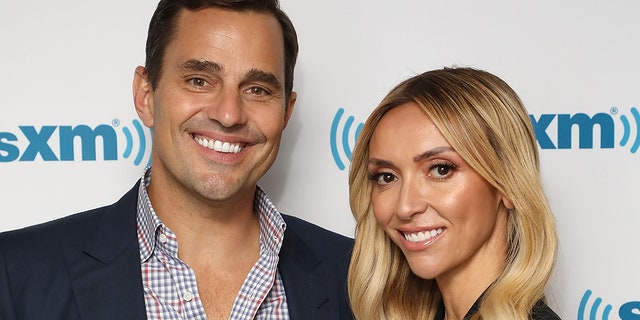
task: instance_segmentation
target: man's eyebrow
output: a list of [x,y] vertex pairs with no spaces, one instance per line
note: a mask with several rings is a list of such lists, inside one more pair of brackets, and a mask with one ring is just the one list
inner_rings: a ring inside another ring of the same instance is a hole
[[252,69],[245,75],[243,83],[258,82],[266,83],[271,86],[274,90],[279,91],[283,88],[282,84],[274,74],[272,73],[256,69]]
[[189,59],[179,64],[179,68],[191,71],[197,71],[214,73],[218,73],[222,71],[222,66],[217,63],[213,61],[207,60],[203,60]]

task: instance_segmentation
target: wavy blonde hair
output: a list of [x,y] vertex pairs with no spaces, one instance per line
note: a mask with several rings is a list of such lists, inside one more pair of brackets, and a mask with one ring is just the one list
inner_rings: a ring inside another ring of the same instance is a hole
[[415,103],[420,106],[459,155],[490,184],[512,201],[514,209],[508,211],[508,251],[502,272],[484,295],[478,312],[472,319],[528,319],[533,306],[539,300],[545,300],[545,291],[555,264],[557,247],[557,238],[554,219],[541,185],[538,150],[534,132],[527,112],[516,93],[503,80],[488,72],[470,68],[444,68],[423,73],[406,80],[395,87],[372,113],[364,124],[355,147],[349,174],[350,206],[356,221],[355,246],[348,277],[349,295],[354,313],[358,319],[433,319],[442,298],[434,280],[421,279],[413,274],[402,252],[387,236],[374,217],[371,202],[371,183],[367,178],[369,144],[373,133],[381,118],[391,109],[406,103]]

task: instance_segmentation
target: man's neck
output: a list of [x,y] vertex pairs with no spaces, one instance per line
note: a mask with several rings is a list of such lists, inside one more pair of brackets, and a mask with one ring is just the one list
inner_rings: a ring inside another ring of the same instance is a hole
[[168,182],[159,180],[156,175],[146,188],[154,211],[163,224],[175,234],[178,241],[180,258],[187,262],[189,256],[198,257],[223,257],[227,254],[253,252],[259,249],[259,240],[260,232],[259,221],[254,209],[255,188],[246,190],[234,198],[223,201],[213,201],[187,191]]

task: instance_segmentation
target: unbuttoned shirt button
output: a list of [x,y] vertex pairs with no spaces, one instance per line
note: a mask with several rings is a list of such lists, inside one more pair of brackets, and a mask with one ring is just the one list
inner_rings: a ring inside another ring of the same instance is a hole
[[187,291],[185,291],[183,295],[183,299],[188,302],[192,300],[193,300],[193,294]]

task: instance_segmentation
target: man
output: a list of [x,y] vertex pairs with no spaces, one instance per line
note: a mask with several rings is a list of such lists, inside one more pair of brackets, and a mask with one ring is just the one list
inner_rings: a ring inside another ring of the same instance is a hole
[[0,319],[270,319],[351,319],[346,293],[346,275],[352,240],[289,216],[279,214],[267,196],[256,184],[276,158],[282,133],[293,111],[297,93],[293,92],[293,70],[297,54],[296,33],[288,17],[279,9],[277,0],[161,0],[152,18],[148,34],[146,66],[136,68],[133,84],[134,103],[141,121],[153,129],[152,169],[147,169],[139,182],[115,204],[40,225],[0,235]]

